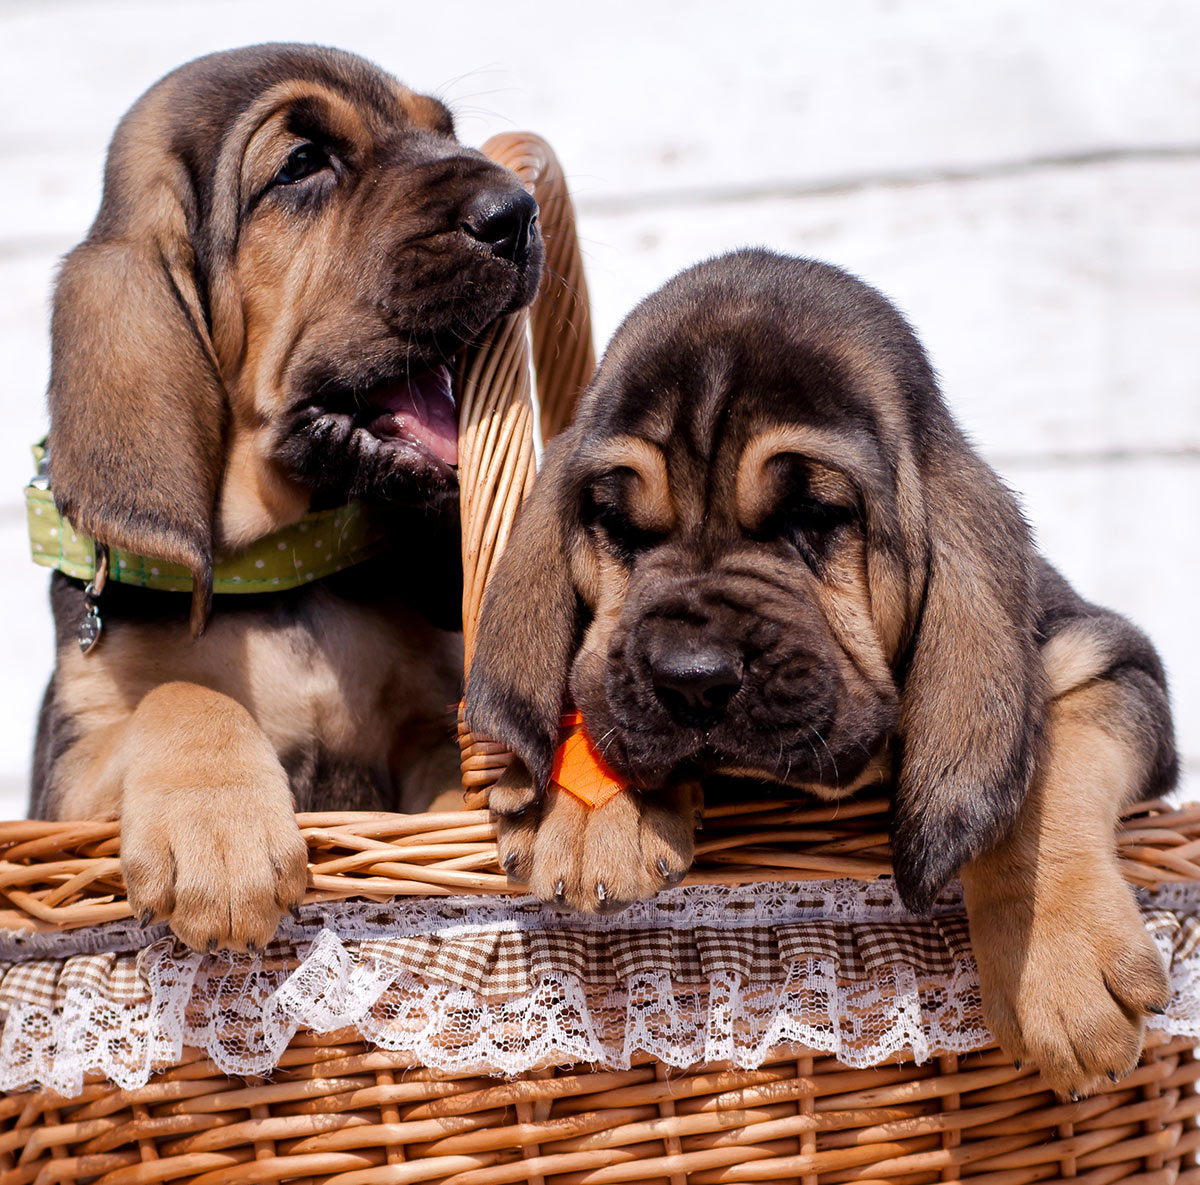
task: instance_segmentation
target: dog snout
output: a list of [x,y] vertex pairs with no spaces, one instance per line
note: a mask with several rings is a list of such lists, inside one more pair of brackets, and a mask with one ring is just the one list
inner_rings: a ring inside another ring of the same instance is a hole
[[742,686],[744,667],[742,656],[731,647],[710,639],[689,639],[674,644],[656,646],[648,656],[650,675],[656,697],[678,723],[693,725],[713,720],[720,715]]
[[461,228],[473,238],[490,248],[495,254],[517,264],[523,264],[528,257],[537,232],[538,206],[536,200],[521,187],[486,190],[474,199],[462,217]]

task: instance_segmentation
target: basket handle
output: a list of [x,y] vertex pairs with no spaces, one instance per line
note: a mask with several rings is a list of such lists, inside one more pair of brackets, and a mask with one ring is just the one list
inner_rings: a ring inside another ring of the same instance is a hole
[[539,294],[531,309],[534,370],[542,439],[548,442],[572,421],[579,395],[590,380],[595,364],[588,293],[576,231],[574,208],[561,165],[547,142],[532,133],[506,133],[494,136],[482,147],[485,154],[515,172],[538,201],[545,253],[545,264]]
[[469,669],[483,593],[493,567],[506,542],[517,511],[536,474],[532,438],[532,365],[536,373],[542,437],[548,441],[571,421],[579,394],[590,378],[594,364],[588,298],[574,222],[574,210],[560,164],[548,144],[533,133],[506,133],[492,137],[482,148],[488,156],[514,171],[538,202],[546,259],[540,290],[530,312],[523,310],[498,321],[465,361],[458,382],[460,404],[459,463],[464,588],[463,603],[465,666]]
[[[492,159],[513,170],[538,201],[545,253],[543,279],[531,310],[523,310],[498,321],[465,359],[458,382],[460,404],[459,465],[463,574],[464,673],[468,675],[486,583],[508,539],[513,520],[536,475],[533,442],[533,371],[536,375],[542,439],[547,442],[571,421],[579,395],[595,368],[589,302],[574,221],[574,211],[561,166],[547,142],[532,133],[505,133],[491,138],[482,149]],[[464,725],[460,705],[458,730],[464,790],[478,794],[492,784],[512,759],[503,745],[471,735]]]

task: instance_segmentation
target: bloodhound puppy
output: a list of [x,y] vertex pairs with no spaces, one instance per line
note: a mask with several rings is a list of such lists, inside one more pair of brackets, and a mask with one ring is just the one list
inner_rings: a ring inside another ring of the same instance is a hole
[[[748,250],[686,270],[633,311],[615,336],[570,428],[553,446],[489,588],[467,695],[470,727],[505,742],[518,756],[492,793],[505,869],[544,898],[585,911],[616,907],[680,880],[691,862],[697,788],[768,782],[835,799],[873,781],[891,783],[894,874],[904,903],[925,912],[951,876],[962,873],[988,1017],[1012,1056],[1034,1059],[1057,1090],[1080,1093],[1134,1066],[1146,1016],[1167,1002],[1165,972],[1115,860],[1114,825],[1122,806],[1169,788],[1177,768],[1162,665],[1147,640],[1124,619],[1082,601],[1035,551],[1015,499],[972,450],[947,411],[922,348],[901,315],[876,291],[829,265]],[[548,782],[564,707],[578,708],[605,759],[633,788],[592,812]]]
[[[193,574],[192,596],[110,582],[101,600],[105,634],[92,653],[82,654],[75,636],[86,607],[83,582],[55,573],[52,594],[58,629],[57,666],[44,703],[36,748],[32,814],[50,818],[119,818],[129,903],[144,919],[163,918],[192,947],[260,947],[305,890],[306,852],[292,814],[299,809],[419,809],[458,780],[452,709],[460,694],[461,654],[455,415],[451,359],[499,316],[530,302],[539,282],[542,252],[536,205],[513,174],[457,142],[449,110],[351,54],[303,45],[266,45],[200,58],[160,80],[125,115],[110,145],[101,210],[86,240],[67,256],[54,295],[49,478],[62,515],[101,545],[181,564]],[[371,503],[387,544],[372,560],[285,592],[212,596],[214,562],[348,498]]]

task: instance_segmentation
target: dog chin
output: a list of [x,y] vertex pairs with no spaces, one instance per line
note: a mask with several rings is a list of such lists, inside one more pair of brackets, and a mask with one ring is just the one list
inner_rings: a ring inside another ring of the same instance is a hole
[[713,779],[755,784],[762,789],[777,793],[801,791],[825,800],[835,800],[886,779],[891,770],[891,761],[885,735],[880,735],[872,745],[855,745],[852,750],[841,752],[818,749],[817,753],[791,757],[767,767],[746,754],[735,755],[703,749],[685,755],[631,754],[625,745],[614,745],[613,768],[629,778],[630,784],[651,790],[697,781],[707,783]]

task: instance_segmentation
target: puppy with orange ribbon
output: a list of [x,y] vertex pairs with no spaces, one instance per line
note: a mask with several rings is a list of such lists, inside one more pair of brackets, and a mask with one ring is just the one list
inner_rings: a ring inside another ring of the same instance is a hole
[[[1081,1093],[1136,1063],[1146,1014],[1163,1009],[1168,989],[1161,961],[1118,865],[1112,835],[1122,807],[1171,788],[1177,766],[1163,668],[1150,642],[1122,617],[1085,602],[1036,551],[1015,499],[965,440],[946,407],[923,349],[898,311],[873,289],[829,265],[748,250],[686,270],[633,311],[614,337],[570,429],[556,440],[488,589],[469,683],[466,716],[472,731],[502,741],[518,756],[490,794],[505,868],[543,898],[586,911],[608,910],[678,881],[692,861],[694,812],[700,787],[761,795],[764,784],[835,800],[871,783],[890,788],[892,854],[898,892],[912,911],[927,912],[952,875],[962,875],[989,1023],[1012,1057],[1030,1057],[1058,1090]],[[589,742],[560,735],[560,716],[569,703],[585,722]]]

